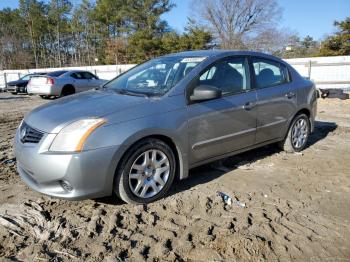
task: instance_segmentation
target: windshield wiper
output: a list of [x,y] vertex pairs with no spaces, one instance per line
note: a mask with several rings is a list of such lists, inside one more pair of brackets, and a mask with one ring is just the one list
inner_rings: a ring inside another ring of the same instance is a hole
[[124,89],[116,89],[114,90],[120,94],[125,95],[135,96],[144,97],[149,97],[149,95],[145,93],[137,92]]

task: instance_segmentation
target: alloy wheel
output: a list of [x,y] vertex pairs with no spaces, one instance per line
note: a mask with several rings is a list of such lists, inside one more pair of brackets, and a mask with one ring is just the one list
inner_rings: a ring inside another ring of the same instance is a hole
[[131,167],[129,174],[129,185],[132,192],[137,196],[141,198],[149,198],[154,196],[160,192],[164,187],[169,178],[170,170],[170,163],[168,158],[166,154],[160,150],[156,149],[152,149],[144,152],[139,155],[134,162]]
[[298,149],[304,146],[305,142],[306,143],[309,130],[308,129],[308,124],[306,119],[302,118],[300,118],[295,122],[292,130],[292,134],[291,138],[292,140],[292,144],[294,148]]

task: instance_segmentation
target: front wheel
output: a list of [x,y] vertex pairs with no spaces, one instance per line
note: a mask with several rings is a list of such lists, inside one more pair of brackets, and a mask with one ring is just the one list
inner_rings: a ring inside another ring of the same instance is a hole
[[176,163],[174,155],[170,147],[160,139],[148,138],[139,142],[130,148],[123,158],[117,171],[114,183],[114,191],[124,202],[135,204],[146,204],[152,202],[165,196],[169,189],[174,179],[175,175]]
[[279,147],[285,151],[288,152],[298,152],[302,151],[305,147],[307,143],[310,132],[310,122],[308,117],[304,114],[299,114],[294,118],[290,127],[288,131],[288,133],[285,139],[279,143]]

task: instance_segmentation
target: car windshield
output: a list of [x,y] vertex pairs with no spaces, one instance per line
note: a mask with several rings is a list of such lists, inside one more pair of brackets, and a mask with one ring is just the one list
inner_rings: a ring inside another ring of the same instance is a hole
[[163,95],[179,82],[182,79],[194,68],[207,57],[183,57],[175,56],[173,57],[163,57],[151,60],[145,63],[133,68],[122,75],[110,81],[103,87],[110,88],[125,94]]
[[22,80],[29,80],[31,76],[32,75],[26,75],[20,78]]

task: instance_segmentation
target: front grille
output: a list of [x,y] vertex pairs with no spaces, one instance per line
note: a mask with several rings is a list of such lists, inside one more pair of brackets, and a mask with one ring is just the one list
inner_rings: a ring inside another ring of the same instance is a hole
[[6,89],[7,88],[9,90],[14,90],[18,87],[14,85],[15,86],[11,85],[7,85]]
[[23,122],[20,128],[20,139],[22,143],[39,143],[44,134],[43,133],[39,131],[34,129],[28,125],[24,122]]

